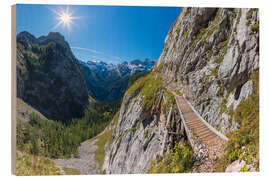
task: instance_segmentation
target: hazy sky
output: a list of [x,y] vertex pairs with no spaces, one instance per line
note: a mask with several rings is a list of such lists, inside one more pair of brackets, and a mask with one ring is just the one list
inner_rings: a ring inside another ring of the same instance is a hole
[[[180,13],[181,7],[151,7],[105,6],[79,6],[73,5],[69,6],[51,5],[22,5],[17,5],[17,33],[23,31],[27,31],[37,37],[48,34],[51,31],[57,31],[64,35],[66,40],[70,45],[75,56],[79,59],[84,61],[91,60],[101,60],[110,63],[118,63],[135,59],[142,59],[146,58],[157,59],[162,51],[165,38],[172,24]],[[57,26],[62,13],[62,19],[73,17],[72,22],[68,28],[62,24]],[[69,17],[63,17],[63,13],[68,11]]]

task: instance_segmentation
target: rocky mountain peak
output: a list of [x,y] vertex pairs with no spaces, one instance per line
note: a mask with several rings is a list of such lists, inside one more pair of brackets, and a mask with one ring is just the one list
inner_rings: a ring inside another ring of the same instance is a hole
[[58,32],[48,32],[50,33],[46,36],[42,36],[38,38],[38,43],[44,45],[48,44],[49,42],[53,42],[61,46],[63,50],[66,50],[70,52],[71,51],[70,48],[69,44],[66,42],[64,36]]
[[26,31],[22,31],[24,32],[20,32],[17,36],[17,41],[21,42],[25,40],[27,40],[34,43],[34,42],[38,41],[37,40],[33,35]]
[[68,43],[64,41],[64,37],[59,33],[51,33],[47,36],[43,36],[37,39],[29,33],[24,32],[17,35],[17,64],[16,68],[17,72],[17,96],[46,116],[47,118],[60,121],[67,123],[73,118],[82,116],[84,108],[88,103],[88,93],[84,78],[81,71],[79,64],[70,50]]
[[48,36],[47,34],[47,39],[49,39],[59,41],[65,41],[65,39],[63,35],[62,35],[58,32],[49,32]]

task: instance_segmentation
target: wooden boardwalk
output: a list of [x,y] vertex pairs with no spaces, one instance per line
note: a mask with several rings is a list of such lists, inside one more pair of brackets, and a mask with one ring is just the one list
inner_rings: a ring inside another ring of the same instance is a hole
[[201,172],[215,172],[215,169],[217,161],[222,155],[224,151],[224,142],[228,141],[228,138],[214,128],[203,119],[200,115],[193,107],[185,97],[184,95],[182,96],[177,95],[174,91],[168,89],[172,94],[173,92],[176,102],[184,127],[188,140],[194,152],[199,159],[196,160],[197,166],[191,171],[196,173]]
[[228,140],[226,136],[225,136],[219,132],[204,120],[196,111],[192,106],[185,98],[184,96],[180,96],[175,93],[171,91],[174,94],[175,98],[181,117],[183,121],[187,136],[193,149],[194,149],[195,144],[202,144],[207,147],[210,147],[218,145],[221,143],[223,144],[224,142]]

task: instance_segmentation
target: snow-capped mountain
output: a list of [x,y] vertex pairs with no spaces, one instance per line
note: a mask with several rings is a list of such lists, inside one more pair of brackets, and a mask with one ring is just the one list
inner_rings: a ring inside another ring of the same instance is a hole
[[126,62],[126,61],[120,64],[115,65],[113,64],[108,64],[102,61],[97,61],[93,60],[85,62],[81,61],[80,62],[82,65],[87,66],[90,70],[95,71],[100,71],[104,72],[109,71],[114,71],[118,72],[120,76],[123,76],[131,74],[131,75],[135,73],[136,74],[142,72],[146,72],[152,69],[153,65],[154,65],[155,61],[147,58],[143,61],[142,61],[138,59],[132,60],[134,61]]
[[123,96],[127,86],[129,79],[131,75],[149,71],[151,70],[155,63],[155,61],[147,58],[143,61],[138,59],[128,62],[124,62],[116,65],[112,64],[108,64],[104,62],[100,61],[96,61],[92,60],[87,62],[79,61],[83,71],[86,81],[87,86],[90,94],[98,100],[103,101],[114,101],[119,99]]

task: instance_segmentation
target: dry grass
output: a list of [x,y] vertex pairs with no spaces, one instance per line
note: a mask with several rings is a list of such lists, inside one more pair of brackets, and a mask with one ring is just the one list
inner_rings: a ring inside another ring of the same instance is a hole
[[80,172],[77,170],[73,168],[63,167],[64,172],[65,170],[66,175],[80,175]]
[[28,176],[47,175],[60,175],[60,173],[59,169],[54,163],[51,159],[40,156],[30,155],[26,153],[19,151],[17,151],[16,154],[16,175],[21,176]]

